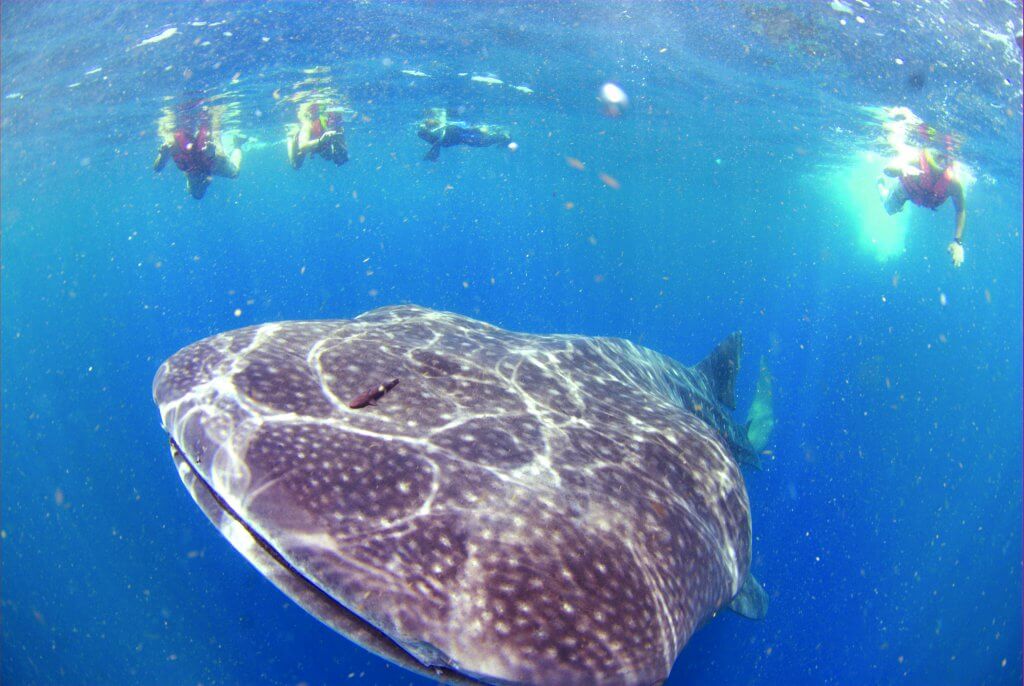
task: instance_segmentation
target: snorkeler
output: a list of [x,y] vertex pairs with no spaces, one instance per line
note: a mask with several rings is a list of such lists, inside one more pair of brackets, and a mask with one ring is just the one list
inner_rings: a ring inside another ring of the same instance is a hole
[[176,124],[173,112],[166,109],[159,126],[162,142],[153,166],[154,172],[160,172],[166,166],[168,159],[173,159],[177,167],[185,174],[187,191],[197,200],[202,199],[214,176],[237,178],[240,170],[242,153],[236,136],[236,147],[227,155],[218,142],[220,138],[220,128],[217,124],[217,117],[210,119],[203,117],[195,129]]
[[347,147],[340,119],[336,113],[326,108],[322,111],[318,103],[303,103],[298,110],[299,128],[293,135],[289,136],[287,142],[288,158],[293,169],[299,170],[308,154],[317,154],[339,166],[348,161]]
[[917,159],[912,163],[890,163],[884,170],[884,174],[895,179],[887,184],[879,177],[878,187],[885,209],[890,215],[900,212],[908,200],[919,206],[935,210],[944,203],[947,198],[951,197],[956,211],[954,237],[947,249],[951,256],[954,267],[960,267],[964,260],[964,249],[962,243],[966,212],[963,186],[958,177],[955,163],[950,155],[931,147],[922,147],[917,150]]
[[512,141],[505,129],[487,125],[470,125],[463,122],[452,122],[448,120],[446,108],[435,108],[430,111],[430,115],[419,124],[418,136],[432,146],[424,156],[425,160],[434,161],[438,159],[442,147],[449,147],[457,145],[465,145],[473,147],[484,147],[496,145],[509,145]]

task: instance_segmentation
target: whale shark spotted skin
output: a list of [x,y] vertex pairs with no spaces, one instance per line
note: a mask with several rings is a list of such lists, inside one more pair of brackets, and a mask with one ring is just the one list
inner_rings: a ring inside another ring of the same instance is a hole
[[240,552],[298,604],[348,638],[407,668],[452,683],[573,685],[661,683],[694,631],[727,603],[747,616],[763,617],[767,597],[750,575],[751,531],[748,501],[738,463],[752,453],[743,433],[729,417],[741,344],[736,334],[694,368],[622,339],[514,333],[463,316],[411,306],[377,308],[351,320],[277,322],[230,331],[191,344],[159,368],[152,387],[180,476],[203,511]]

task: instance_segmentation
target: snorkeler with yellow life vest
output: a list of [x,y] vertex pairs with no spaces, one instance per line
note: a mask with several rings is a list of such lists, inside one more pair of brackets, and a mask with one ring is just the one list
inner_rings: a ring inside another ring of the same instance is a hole
[[307,102],[300,105],[297,112],[299,123],[297,131],[287,139],[288,158],[292,168],[298,170],[302,165],[306,156],[319,154],[323,158],[340,166],[348,161],[348,152],[340,116],[325,103]]
[[960,267],[964,260],[964,250],[962,242],[966,213],[964,188],[957,174],[956,164],[947,145],[945,153],[934,147],[922,147],[917,149],[917,159],[909,162],[890,163],[884,170],[884,174],[895,179],[887,184],[880,178],[878,185],[884,207],[890,215],[900,212],[908,200],[918,206],[935,210],[951,197],[956,211],[954,238],[947,248],[954,267]]

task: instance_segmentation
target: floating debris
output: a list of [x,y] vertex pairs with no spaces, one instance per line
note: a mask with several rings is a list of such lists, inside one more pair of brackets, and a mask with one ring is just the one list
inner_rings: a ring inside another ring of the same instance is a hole
[[401,73],[411,76],[418,77],[429,77],[429,75],[419,70],[409,69],[402,69]]
[[530,88],[523,85],[518,85],[513,87],[517,91],[527,94],[532,94],[535,92]]
[[86,77],[87,76],[92,75],[102,72],[102,67],[97,67],[92,69],[85,72]]
[[571,167],[577,170],[581,171],[585,170],[585,163],[576,158],[570,156],[566,156],[565,159],[566,163]]
[[19,92],[13,92],[5,96],[5,99],[11,100],[18,99],[24,99],[24,94]]
[[614,190],[618,190],[622,187],[618,180],[604,172],[600,172],[598,175],[601,181],[606,185]]
[[178,33],[178,29],[175,27],[171,27],[166,29],[159,34],[143,40],[135,46],[136,48],[154,44],[161,42],[170,38]]
[[854,14],[854,10],[840,0],[833,0],[830,4],[830,8],[835,11],[840,13],[852,15]]
[[599,100],[603,103],[606,114],[613,117],[621,115],[629,105],[629,101],[628,97],[621,87],[614,83],[608,82],[601,87],[599,94]]
[[471,77],[471,81],[482,83],[488,85],[501,85],[505,82],[492,76],[485,76],[475,75]]

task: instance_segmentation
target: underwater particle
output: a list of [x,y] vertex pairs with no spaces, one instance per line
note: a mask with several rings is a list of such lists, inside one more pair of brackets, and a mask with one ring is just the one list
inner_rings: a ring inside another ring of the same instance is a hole
[[65,497],[62,489],[58,487],[55,489],[54,496],[54,501],[55,505],[59,506],[63,505],[65,501]]
[[944,292],[940,292],[939,297],[939,301],[941,306],[945,307],[947,304],[947,298],[945,293]]
[[618,190],[622,187],[619,181],[605,172],[600,172],[598,175],[601,181],[606,185],[614,190]]
[[263,36],[261,39],[263,43],[268,43],[270,40],[270,38],[266,36]]
[[598,241],[598,240],[595,235],[590,235],[587,240],[590,245],[595,246],[597,245]]
[[991,304],[992,300],[991,294],[990,290],[986,288],[985,290],[984,288],[984,295],[986,302],[986,303]]
[[575,206],[575,205],[572,201],[568,201],[564,203],[564,208],[567,210],[572,210]]
[[241,316],[242,312],[241,308],[236,308],[233,313],[233,314],[236,318]]
[[619,116],[628,108],[629,102],[627,94],[616,84],[612,82],[606,82],[601,88],[599,92],[599,99],[603,104],[605,113],[609,116],[615,117]]
[[530,88],[524,85],[518,85],[513,87],[516,90],[525,94],[533,94],[534,91]]
[[596,274],[594,277],[594,282],[598,284],[602,283],[605,280],[605,276],[602,274]]
[[424,78],[422,77],[428,77],[429,75],[419,70],[409,69],[402,69],[401,72],[402,73],[409,76]]
[[518,150],[519,146],[517,142],[513,141],[508,144],[507,148],[512,152],[516,152]]
[[897,65],[901,65],[901,67],[904,63],[904,59],[898,57],[894,60]]
[[143,40],[135,46],[136,48],[161,42],[170,38],[178,33],[178,29],[175,27],[170,27],[159,34]]
[[376,298],[378,294],[378,290],[376,289],[371,289],[368,291],[368,295],[372,298]]
[[830,8],[835,11],[840,13],[853,15],[854,13],[853,9],[844,3],[840,0],[833,0],[830,4]]
[[5,99],[11,100],[18,99],[24,99],[24,94],[19,92],[14,92],[6,95]]
[[464,289],[468,289],[470,285],[469,282],[464,280],[463,282],[462,280],[462,286]]
[[503,81],[492,76],[487,76],[473,75],[470,80],[475,82],[482,83],[489,86],[500,85],[504,83]]
[[860,24],[864,24],[865,22],[865,20],[859,15],[855,17],[856,22]]
[[193,71],[189,68],[187,68],[183,70],[182,75],[183,79],[188,80],[192,77],[193,73]]
[[912,73],[907,79],[908,86],[913,90],[918,91],[922,89],[926,83],[926,76],[924,70],[919,70]]
[[577,158],[566,156],[565,159],[566,163],[571,167],[582,172],[585,168],[585,164]]

